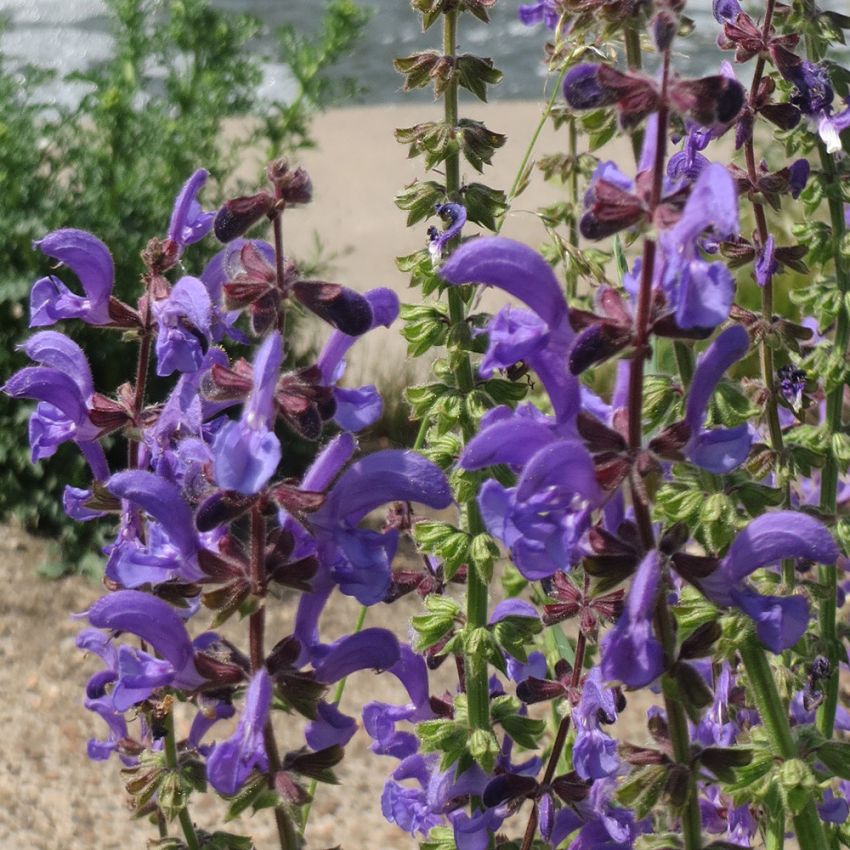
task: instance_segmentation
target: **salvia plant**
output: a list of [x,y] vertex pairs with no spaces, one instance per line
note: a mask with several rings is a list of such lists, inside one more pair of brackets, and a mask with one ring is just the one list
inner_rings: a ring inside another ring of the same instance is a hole
[[[7,379],[6,394],[37,401],[28,432],[35,460],[72,441],[89,464],[92,486],[66,489],[65,508],[77,521],[117,513],[118,535],[106,551],[105,596],[88,609],[78,644],[104,661],[86,687],[85,705],[106,724],[89,757],[119,759],[138,812],[159,823],[161,848],[251,848],[251,838],[195,828],[189,796],[210,788],[230,801],[230,812],[272,808],[283,848],[300,847],[315,781],[328,781],[358,725],[328,690],[356,670],[373,667],[399,679],[410,701],[366,704],[361,724],[390,765],[380,804],[385,817],[431,850],[565,848],[576,850],[671,850],[850,846],[850,718],[839,687],[846,660],[847,476],[850,452],[844,405],[850,331],[850,241],[846,233],[848,74],[830,53],[850,19],[805,2],[744,8],[735,0],[715,0],[717,68],[698,79],[678,73],[675,61],[693,27],[680,0],[543,0],[519,6],[519,18],[552,33],[544,54],[554,86],[516,178],[507,192],[463,176],[462,162],[480,174],[505,138],[459,111],[460,89],[483,101],[501,76],[491,59],[458,53],[461,26],[484,27],[495,0],[413,0],[424,29],[442,27],[442,46],[396,60],[408,88],[433,84],[444,119],[397,131],[428,172],[396,198],[412,227],[433,216],[419,252],[398,261],[425,300],[401,308],[412,356],[437,349],[432,381],[406,390],[419,431],[414,447],[358,455],[355,435],[381,415],[375,387],[340,387],[346,354],[358,337],[395,320],[400,306],[390,289],[358,294],[336,284],[302,278],[284,251],[283,212],[311,199],[308,175],[279,159],[268,165],[268,187],[206,213],[198,197],[207,175],[198,170],[179,192],[165,237],[147,244],[142,294],[132,305],[112,295],[113,263],[105,244],[73,228],[48,233],[35,248],[64,267],[32,288],[29,324],[40,329],[71,318],[122,334],[139,349],[135,376],[108,395],[95,391],[84,351],[60,332],[41,329],[21,346],[34,364]],[[565,151],[538,160],[544,175],[562,179],[566,200],[540,213],[551,239],[542,252],[499,235],[514,200],[530,180],[539,127],[552,116],[565,130]],[[315,364],[297,369],[288,362],[287,313],[306,308],[332,326]],[[416,592],[424,604],[406,637],[364,625],[367,608]],[[364,606],[350,635],[323,634],[321,612],[337,590]],[[277,584],[300,594],[289,634],[266,637],[265,614]],[[299,481],[278,472],[293,434],[316,444],[315,459]],[[185,273],[194,246],[211,232],[224,246],[196,277]],[[126,469],[108,469],[101,442],[109,434],[127,440]],[[513,299],[493,317],[478,311],[480,292],[489,285]],[[598,160],[596,151],[620,130],[631,142],[622,161]],[[176,378],[164,403],[147,403],[147,375]],[[248,623],[243,647],[214,631],[235,613]],[[417,543],[422,560],[392,565],[403,535]],[[451,691],[436,690],[428,673],[446,664],[457,682]],[[298,734],[274,721],[286,711],[309,720]],[[272,222],[273,244],[245,237],[260,222]],[[384,527],[369,527],[367,514],[388,503]],[[221,345],[254,347],[232,360]],[[216,722],[230,717],[233,734],[217,734]],[[177,739],[175,714],[190,731]]]

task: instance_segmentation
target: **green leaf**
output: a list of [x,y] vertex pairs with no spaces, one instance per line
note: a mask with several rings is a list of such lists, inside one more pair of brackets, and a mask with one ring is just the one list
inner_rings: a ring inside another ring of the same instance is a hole
[[493,189],[481,183],[474,182],[465,185],[461,190],[469,221],[480,225],[490,230],[496,230],[497,220],[507,210],[507,199],[504,191]]
[[526,749],[537,749],[539,739],[545,730],[546,724],[544,720],[539,720],[514,714],[507,716],[501,720],[501,724],[507,734],[520,746]]
[[497,541],[487,533],[481,533],[472,538],[469,550],[470,560],[484,583],[489,584],[493,574],[493,566],[500,553]]
[[467,750],[469,731],[466,726],[449,719],[438,719],[417,724],[416,733],[420,740],[423,751],[428,752],[442,752],[441,769],[446,769],[460,758]]
[[416,181],[410,184],[401,192],[396,195],[395,202],[398,207],[408,213],[406,226],[410,227],[432,215],[436,204],[441,202],[445,197],[445,187],[433,181]]
[[647,817],[660,798],[666,784],[669,766],[665,765],[646,765],[633,771],[625,781],[621,784],[616,793],[616,800],[625,807],[634,809],[636,815],[639,820]]
[[486,773],[491,773],[495,765],[496,759],[499,753],[499,745],[493,732],[489,730],[475,729],[470,736],[468,750],[470,754]]
[[502,79],[502,72],[495,68],[491,59],[478,57],[468,54],[461,54],[456,60],[459,84],[481,100],[487,102],[487,85],[497,85]]
[[266,777],[255,772],[236,794],[226,798],[229,804],[225,818],[226,823],[233,820],[253,805],[254,801],[269,790]]
[[828,741],[821,744],[817,751],[818,757],[826,766],[832,772],[833,776],[850,781],[850,743],[846,742],[832,741]]

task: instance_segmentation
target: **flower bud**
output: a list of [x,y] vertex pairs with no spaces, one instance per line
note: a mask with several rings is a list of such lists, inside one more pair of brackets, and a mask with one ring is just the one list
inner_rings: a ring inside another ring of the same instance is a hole
[[217,239],[223,243],[228,243],[241,236],[271,211],[276,200],[270,193],[263,191],[251,196],[243,196],[226,201],[217,213],[214,222],[214,232]]
[[306,204],[312,200],[312,182],[307,172],[301,166],[292,170],[284,157],[270,163],[267,168],[267,176],[271,183],[275,186],[278,196],[284,200],[287,206]]
[[315,281],[299,281],[293,285],[292,292],[296,299],[312,312],[331,325],[349,336],[358,336],[369,330],[372,322],[372,312],[367,300],[354,291],[335,284]]

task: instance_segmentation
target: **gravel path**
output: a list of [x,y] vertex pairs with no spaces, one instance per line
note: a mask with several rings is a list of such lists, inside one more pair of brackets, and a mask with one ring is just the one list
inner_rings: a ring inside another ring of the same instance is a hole
[[[90,762],[85,755],[86,740],[103,732],[103,722],[81,707],[83,684],[101,662],[83,655],[74,645],[80,622],[70,619],[70,613],[84,611],[100,594],[99,587],[78,576],[50,582],[35,574],[48,555],[46,544],[11,526],[0,526],[0,570],[3,591],[0,597],[0,687],[5,725],[0,747],[0,849],[17,850],[142,850],[157,831],[146,821],[131,821],[116,757],[105,763]],[[337,772],[341,785],[318,788],[308,830],[308,846],[319,849],[341,844],[348,848],[391,847],[403,850],[417,845],[384,819],[380,811],[380,796],[385,778],[396,762],[368,752],[369,737],[359,728]],[[352,677],[344,697],[343,709],[358,715],[363,704],[376,698],[399,703],[406,701],[394,678],[364,672]],[[256,817],[229,824],[227,830],[253,834],[258,850],[277,846],[270,811],[261,811]],[[348,632],[356,617],[357,605],[340,596],[322,621],[328,637]],[[224,804],[211,794],[197,797],[191,811],[198,824],[221,827]],[[371,616],[367,623],[386,625],[386,614],[391,611],[400,635],[417,602],[404,600]],[[269,617],[268,645],[285,633],[294,605],[284,599]],[[283,716],[278,724],[279,740],[296,742],[301,732],[287,727],[291,719]]]

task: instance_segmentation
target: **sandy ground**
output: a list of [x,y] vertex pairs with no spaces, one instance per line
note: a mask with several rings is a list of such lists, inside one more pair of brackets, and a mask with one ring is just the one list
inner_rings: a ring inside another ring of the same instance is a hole
[[[75,646],[75,636],[82,625],[69,614],[85,610],[102,592],[100,587],[78,576],[50,582],[36,575],[36,566],[46,556],[46,545],[14,527],[2,526],[0,530],[0,565],[4,590],[0,604],[0,682],[5,728],[0,749],[0,844],[2,850],[141,850],[156,831],[147,821],[131,821],[117,759],[92,763],[85,756],[86,740],[104,734],[103,723],[81,706],[86,678],[101,666],[97,658],[84,656]],[[401,850],[417,846],[405,834],[384,820],[379,809],[382,784],[396,761],[368,752],[369,737],[359,728],[337,772],[341,785],[319,787],[307,832],[311,849],[343,844],[347,849],[392,846]],[[192,814],[198,824],[253,835],[259,850],[276,847],[276,836],[268,810],[223,827],[224,804],[211,794],[193,797]],[[375,699],[398,703],[407,701],[394,678],[365,672],[351,678],[342,707],[357,717],[365,703]],[[358,612],[356,602],[338,595],[322,622],[329,639],[349,632]],[[371,614],[366,625],[390,625],[403,638],[409,618],[419,606],[416,600],[407,599]],[[272,602],[267,629],[268,646],[292,630],[293,599]],[[298,745],[301,723],[283,716],[276,726],[281,746]],[[226,630],[236,639],[240,630],[236,622]],[[225,737],[225,725],[215,737]]]
[[[50,583],[36,575],[38,565],[46,560],[47,545],[8,525],[0,528],[0,690],[6,725],[0,744],[0,848],[27,850],[129,850],[142,847],[153,832],[149,824],[129,821],[116,761],[92,763],[85,758],[85,740],[102,731],[101,722],[81,708],[82,688],[98,663],[75,650],[74,637],[81,626],[68,615],[83,610],[100,594],[99,588],[78,577]],[[286,239],[295,254],[310,255],[316,231],[329,251],[339,253],[337,280],[362,291],[375,285],[391,286],[405,296],[407,284],[392,260],[425,244],[425,225],[406,230],[403,215],[393,204],[393,194],[420,174],[419,160],[406,160],[406,150],[394,141],[391,130],[438,117],[419,107],[342,109],[318,118],[315,129],[320,149],[302,156],[315,184],[315,203],[287,216]],[[320,789],[307,834],[311,849],[341,844],[350,850],[369,847],[413,848],[415,843],[381,817],[379,799],[384,779],[396,762],[368,754],[366,734],[358,731],[339,770],[340,787]],[[510,138],[484,180],[495,187],[509,188],[541,109],[537,104],[513,103],[463,110]],[[374,381],[397,386],[416,373],[405,353],[405,345],[396,328],[371,334],[368,346],[352,357],[351,383]],[[544,239],[544,229],[531,210],[558,197],[554,189],[538,185],[518,200],[503,232],[536,245]],[[394,680],[360,673],[346,693],[344,708],[354,714],[370,699],[404,702]],[[370,623],[391,626],[403,637],[418,603],[412,599],[370,614]],[[355,618],[355,607],[345,598],[331,608],[324,623],[328,640],[349,630]],[[253,834],[260,849],[275,846],[267,811],[249,824],[235,824]],[[268,641],[288,633],[294,607],[284,599],[271,618]],[[210,796],[191,810],[201,825],[217,823],[224,809]],[[539,152],[555,152],[564,142],[546,128],[539,143]],[[281,725],[280,739],[297,740],[299,735]]]

